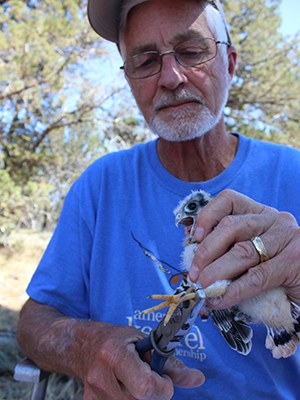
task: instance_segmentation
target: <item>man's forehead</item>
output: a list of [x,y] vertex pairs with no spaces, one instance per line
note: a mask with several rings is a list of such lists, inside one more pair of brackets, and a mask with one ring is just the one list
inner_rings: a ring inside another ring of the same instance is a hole
[[[164,10],[167,8],[180,17],[182,10],[186,9],[190,12],[196,8],[200,8],[203,9],[208,2],[205,0],[144,0],[126,10],[125,14],[127,20],[129,19],[131,14],[140,11],[139,14],[140,17],[151,12],[152,10],[156,11],[161,9]],[[169,18],[170,14],[165,14],[161,16],[165,19],[166,23]]]
[[199,36],[204,31],[208,32],[208,26],[205,15],[203,13],[204,7],[202,3],[196,0],[187,1],[181,0],[169,0],[161,2],[158,0],[144,2],[133,8],[128,15],[127,23],[124,30],[125,36],[130,37],[131,39],[139,41],[139,38],[146,37],[150,43],[152,38],[158,38],[160,35],[171,44],[180,40],[184,40],[186,36]]
[[[227,41],[230,45],[231,42],[227,27],[222,15],[218,10],[216,1],[198,0],[146,0],[132,8],[127,15],[127,24],[123,26],[121,38],[126,31],[130,30],[132,35],[147,34],[149,39],[152,37],[152,33],[161,30],[165,32],[165,26],[167,28],[176,26],[177,31],[187,29],[194,24],[201,22],[198,26],[199,31],[206,30],[206,34],[213,38],[216,33],[225,40],[224,33],[226,31]],[[203,12],[209,4],[208,12]],[[131,16],[134,16],[133,21]],[[170,42],[169,44],[174,44]]]
[[162,7],[162,11],[168,12],[168,19],[167,23],[163,12],[154,13],[153,18],[146,12],[147,8],[141,9],[132,10],[132,14],[129,16],[127,25],[124,32],[124,43],[129,52],[128,55],[132,55],[146,51],[155,50],[163,51],[165,47],[174,47],[179,43],[188,39],[194,38],[201,39],[205,37],[211,37],[211,33],[209,29],[204,15],[202,15],[203,7],[197,11],[193,6],[193,13],[189,12],[186,4],[186,15],[178,14],[176,7],[173,11],[173,15]]
[[[129,11],[138,4],[154,0],[88,0],[88,16],[90,24],[97,33],[104,38],[117,44],[119,43],[120,33],[120,23],[122,20],[124,24],[126,17]],[[211,4],[220,14],[227,32],[228,42],[231,43],[230,37],[227,26],[224,13],[222,7],[220,0],[195,0],[200,3]],[[181,0],[184,2],[190,2],[193,0]],[[164,0],[160,0],[160,2],[164,2]]]

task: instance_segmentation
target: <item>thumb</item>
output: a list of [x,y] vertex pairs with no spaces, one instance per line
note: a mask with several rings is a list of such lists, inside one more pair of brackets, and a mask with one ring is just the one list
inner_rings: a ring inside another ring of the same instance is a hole
[[189,368],[181,361],[177,357],[172,356],[167,359],[163,373],[167,375],[172,379],[174,385],[184,388],[191,388],[199,386],[203,384],[205,380],[203,373],[199,370],[193,368]]

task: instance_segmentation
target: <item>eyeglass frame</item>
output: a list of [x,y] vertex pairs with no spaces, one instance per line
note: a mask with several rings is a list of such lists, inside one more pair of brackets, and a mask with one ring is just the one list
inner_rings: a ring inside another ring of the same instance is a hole
[[231,45],[232,47],[232,42],[230,34],[228,28],[225,18],[224,13],[222,9],[220,10],[216,2],[217,1],[211,0],[206,0],[206,2],[213,6],[219,13],[221,17],[224,24],[228,41],[230,47]]
[[195,65],[185,65],[183,64],[177,59],[176,54],[176,48],[180,45],[186,41],[184,41],[179,43],[172,49],[167,50],[161,53],[160,53],[156,50],[151,50],[143,52],[139,54],[134,55],[130,58],[132,58],[138,55],[145,54],[153,54],[158,55],[160,62],[160,67],[158,71],[149,75],[144,76],[140,77],[133,77],[127,74],[126,69],[126,59],[123,64],[124,65],[120,66],[120,70],[123,70],[126,76],[130,79],[137,80],[141,79],[145,79],[156,75],[160,73],[162,68],[163,63],[162,62],[162,58],[164,55],[173,54],[175,59],[178,64],[184,67],[191,68],[193,68],[206,63],[207,62],[212,60],[217,56],[218,52],[218,44],[222,44],[227,45],[229,48],[231,45],[230,41],[225,41],[217,40],[213,38],[202,38],[198,41],[205,40],[212,40],[216,45],[216,51],[214,56],[202,62],[194,64]]

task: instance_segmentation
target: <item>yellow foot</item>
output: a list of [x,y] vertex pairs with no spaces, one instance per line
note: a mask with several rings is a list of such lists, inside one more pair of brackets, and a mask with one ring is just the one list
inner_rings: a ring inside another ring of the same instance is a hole
[[178,305],[185,301],[190,300],[195,298],[195,292],[191,293],[189,293],[189,289],[186,291],[184,291],[175,295],[152,295],[148,297],[158,300],[164,300],[164,301],[156,306],[150,308],[143,311],[143,313],[148,314],[155,311],[162,309],[166,307],[169,307],[164,319],[164,324],[167,324]]

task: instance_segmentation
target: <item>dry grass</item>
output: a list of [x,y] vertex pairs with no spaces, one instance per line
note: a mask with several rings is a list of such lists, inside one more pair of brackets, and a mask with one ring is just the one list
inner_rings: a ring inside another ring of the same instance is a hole
[[13,233],[10,242],[10,247],[0,249],[0,285],[2,289],[0,295],[0,304],[14,311],[18,311],[27,298],[25,290],[30,279],[46,247],[50,237],[50,232],[34,232],[26,230],[22,230]]
[[[28,283],[45,249],[50,237],[50,233],[46,232],[36,232],[21,230],[12,234],[9,248],[0,248],[0,359],[0,399],[5,400],[30,399],[31,388],[29,384],[16,382],[13,379],[13,372],[16,362],[21,358],[16,341],[16,324],[19,311],[27,298],[25,291]],[[75,380],[58,375],[51,375],[46,400],[71,400],[80,387]]]

